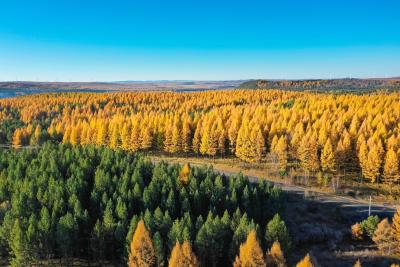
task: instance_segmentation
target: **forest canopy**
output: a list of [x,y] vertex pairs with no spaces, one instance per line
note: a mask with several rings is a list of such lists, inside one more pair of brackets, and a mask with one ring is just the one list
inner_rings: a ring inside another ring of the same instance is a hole
[[178,241],[185,247],[185,240],[189,242],[203,266],[230,266],[239,251],[239,246],[246,241],[247,235],[254,230],[264,249],[275,241],[281,241],[286,252],[290,247],[288,231],[282,236],[282,223],[278,214],[284,208],[285,198],[280,189],[265,182],[254,184],[241,175],[229,178],[215,172],[209,167],[190,167],[184,183],[180,177],[183,167],[179,165],[170,165],[164,162],[154,164],[146,157],[125,151],[93,146],[77,146],[46,143],[38,149],[0,150],[0,223],[0,251],[2,255],[10,257],[12,266],[25,266],[36,261],[55,257],[65,259],[77,257],[97,262],[105,261],[121,263],[127,262],[129,247],[138,222],[143,221],[151,238],[158,264],[166,262]]
[[151,92],[98,94],[90,93],[48,94],[0,100],[0,141],[4,144],[12,144],[16,147],[30,145],[39,145],[48,140],[58,143],[87,144],[117,148],[132,152],[141,151],[159,151],[170,154],[191,155],[214,157],[229,157],[234,156],[246,162],[253,163],[262,162],[269,153],[277,156],[281,173],[287,173],[289,164],[307,173],[322,172],[326,175],[351,172],[356,173],[367,181],[375,183],[399,183],[400,133],[400,94],[383,92],[362,95],[346,94],[337,95],[318,93],[271,90],[235,90],[233,91],[214,91],[190,93]]

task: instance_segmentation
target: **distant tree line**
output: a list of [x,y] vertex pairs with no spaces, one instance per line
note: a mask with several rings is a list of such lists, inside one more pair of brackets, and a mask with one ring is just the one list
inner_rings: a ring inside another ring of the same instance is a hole
[[383,89],[392,90],[400,90],[400,78],[386,79],[363,79],[345,78],[343,79],[320,79],[298,80],[253,80],[247,81],[238,86],[239,88],[256,89],[267,89],[271,88],[275,89],[294,90],[311,90],[326,91],[338,93],[357,93],[359,94]]

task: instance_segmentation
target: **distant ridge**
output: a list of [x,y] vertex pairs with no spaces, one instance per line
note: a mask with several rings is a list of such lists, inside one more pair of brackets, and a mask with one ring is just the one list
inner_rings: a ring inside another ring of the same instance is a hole
[[43,89],[47,90],[68,89],[85,89],[96,90],[119,91],[136,91],[153,90],[157,91],[162,90],[170,91],[188,90],[198,90],[221,89],[233,89],[240,85],[245,80],[227,81],[198,81],[182,80],[176,81],[157,80],[153,81],[126,81],[104,82],[44,82],[22,81],[18,81],[0,82],[0,88],[7,89]]
[[266,80],[260,79],[247,81],[240,84],[238,88],[259,89],[273,89],[296,90],[309,90],[332,91],[356,91],[361,92],[379,90],[377,89],[400,90],[400,78],[395,77],[393,78],[372,78],[364,79],[352,78],[330,79],[321,79],[287,80]]

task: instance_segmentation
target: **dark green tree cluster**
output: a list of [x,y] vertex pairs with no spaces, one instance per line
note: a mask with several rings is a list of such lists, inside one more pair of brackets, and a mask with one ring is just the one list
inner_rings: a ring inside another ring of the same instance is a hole
[[[151,234],[159,265],[166,262],[176,241],[188,240],[192,245],[202,264],[216,266],[230,265],[240,246],[245,241],[249,231],[256,230],[261,238],[266,228],[266,239],[261,239],[265,247],[274,239],[281,239],[276,232],[282,232],[284,226],[278,217],[271,223],[272,217],[282,209],[284,204],[284,197],[280,189],[272,186],[265,182],[253,183],[241,175],[229,179],[215,172],[209,167],[191,168],[188,183],[182,183],[178,177],[182,166],[163,163],[153,164],[148,158],[119,150],[112,150],[105,147],[60,145],[46,144],[37,149],[0,150],[0,247],[2,255],[8,255],[13,265],[22,266],[42,259],[79,257],[98,262],[105,261],[126,262],[128,248],[138,221],[142,218]],[[286,242],[286,235],[280,241]]]

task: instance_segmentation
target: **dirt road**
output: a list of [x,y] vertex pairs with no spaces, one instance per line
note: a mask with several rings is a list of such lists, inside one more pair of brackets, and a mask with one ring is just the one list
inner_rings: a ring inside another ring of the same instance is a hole
[[[313,191],[305,187],[278,182],[266,179],[266,178],[248,175],[243,170],[243,174],[247,176],[251,182],[257,182],[262,179],[282,188],[286,192],[297,195],[306,199],[315,201],[335,212],[335,207],[339,207],[342,214],[349,215],[347,217],[355,221],[368,217],[369,213],[372,215],[377,215],[382,218],[387,217],[392,217],[396,210],[400,205],[396,206],[383,204],[371,203],[371,208],[369,208],[369,202],[349,197],[341,196],[328,193]],[[212,164],[214,170],[226,175],[226,176],[237,175],[238,172],[228,170]],[[156,157],[151,157],[153,162],[158,162],[162,160],[174,163],[185,163],[185,159],[175,159],[168,160],[168,158],[164,158],[160,159]],[[204,165],[196,162],[188,162],[193,166],[199,166]]]

